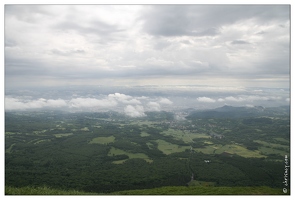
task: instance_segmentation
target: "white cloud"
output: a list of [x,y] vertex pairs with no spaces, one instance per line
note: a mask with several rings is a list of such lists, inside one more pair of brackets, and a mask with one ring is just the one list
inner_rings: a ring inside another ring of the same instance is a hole
[[228,96],[230,97],[226,97],[225,100],[227,101],[231,101],[240,102],[246,100],[244,98],[238,97]]
[[281,100],[281,97],[277,96],[264,96],[248,95],[250,96],[244,95],[240,95],[242,96],[233,97],[235,96],[230,96],[226,97],[223,99],[221,98],[217,100],[220,101],[228,101],[241,102],[246,101],[250,102],[257,101],[272,101]]
[[109,99],[104,99],[86,98],[77,98],[70,100],[69,105],[70,107],[75,108],[99,108],[109,108],[113,107],[117,105],[117,102],[113,100]]
[[159,101],[160,104],[171,105],[174,103],[167,98],[161,98]]
[[116,94],[109,94],[108,97],[111,98],[116,99],[116,100],[125,104],[141,104],[141,103],[138,99],[134,98],[131,96],[119,93],[114,93]]
[[6,97],[5,100],[5,109],[7,110],[11,110],[26,109],[26,107],[27,107],[25,103],[19,101],[18,99],[14,98]]
[[216,102],[217,101],[213,99],[208,97],[199,97],[198,96],[197,101],[201,102],[212,103]]
[[161,107],[159,103],[155,102],[149,102],[147,105],[147,109],[150,111],[160,111],[161,109]]
[[5,109],[8,110],[16,110],[33,109],[46,108],[44,107],[54,108],[63,107],[67,106],[67,102],[61,99],[53,100],[55,99],[49,99],[47,100],[43,98],[40,98],[36,100],[23,100],[11,97],[6,97],[5,100]]
[[47,101],[47,106],[52,107],[62,107],[67,106],[67,104],[65,100],[61,99],[53,100],[54,99],[50,99],[48,100]]
[[247,104],[244,106],[251,108],[255,107],[255,106],[251,104]]
[[131,105],[127,105],[124,109],[124,113],[127,115],[131,117],[141,117],[146,116],[144,112],[144,110],[143,106],[137,105],[133,106]]

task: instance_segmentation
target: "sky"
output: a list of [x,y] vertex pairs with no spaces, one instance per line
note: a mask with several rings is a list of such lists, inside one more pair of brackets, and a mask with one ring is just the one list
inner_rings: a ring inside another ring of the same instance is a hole
[[5,5],[4,15],[5,57],[5,89],[63,86],[88,85],[197,85],[288,88],[290,84],[290,5]]
[[6,4],[4,8],[4,16],[5,110],[11,111],[18,110],[51,109],[78,111],[119,111],[131,117],[144,117],[146,111],[157,111],[189,108],[202,109],[216,108],[225,105],[253,107],[262,105],[268,107],[290,105],[290,39],[290,5],[286,4],[245,4],[241,5],[233,4],[208,4],[118,5],[82,5],[57,4],[35,5]]

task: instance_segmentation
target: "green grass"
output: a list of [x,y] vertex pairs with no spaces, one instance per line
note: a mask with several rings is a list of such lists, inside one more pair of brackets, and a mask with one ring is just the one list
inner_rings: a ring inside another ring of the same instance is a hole
[[74,134],[72,133],[64,133],[60,134],[55,134],[53,135],[57,138],[64,137],[66,137]]
[[169,186],[157,188],[149,189],[133,190],[121,191],[110,193],[89,193],[81,191],[73,190],[60,190],[47,187],[46,186],[42,187],[26,187],[18,188],[5,186],[5,195],[290,195],[290,193],[284,194],[281,188],[272,188],[264,186],[254,187],[217,187],[191,186],[188,187],[184,186]]
[[194,148],[195,151],[201,152],[207,154],[220,154],[224,152],[227,152],[231,154],[236,154],[243,157],[248,158],[253,157],[258,158],[267,157],[265,156],[260,154],[260,151],[257,150],[255,151],[248,150],[248,149],[242,146],[234,144],[229,145],[211,144],[209,145],[208,145],[203,148]]
[[186,146],[181,146],[170,143],[163,140],[156,140],[156,141],[158,144],[158,149],[164,153],[164,154],[168,155],[172,153],[178,152],[182,152],[186,150],[186,149],[190,149],[190,146],[184,147]]
[[146,143],[149,149],[153,149],[153,145],[154,146],[152,143],[148,142]]
[[178,140],[181,140],[186,143],[190,143],[193,142],[192,139],[197,138],[207,138],[211,137],[207,135],[202,133],[192,133],[188,131],[184,131],[170,128],[171,129],[169,129],[165,131],[161,132],[161,134],[167,136],[171,136]]
[[5,135],[13,135],[18,133],[12,132],[5,132]]
[[158,124],[161,122],[153,122],[145,120],[143,121],[142,121],[137,120],[129,123],[132,125],[139,125],[137,126],[147,125],[149,127],[154,127],[154,124]]
[[39,140],[34,143],[35,144],[37,144],[43,142],[50,142],[52,140],[48,139],[41,139],[43,140]]
[[5,195],[95,195],[95,193],[89,193],[73,190],[62,190],[50,188],[45,186],[43,187],[30,187],[30,186],[18,188],[6,186],[5,189]]
[[219,154],[225,152],[231,153],[232,154],[236,154],[243,157],[247,158],[252,157],[258,158],[267,157],[260,154],[259,151],[253,151],[249,150],[246,148],[242,146],[238,145],[225,145],[217,149],[215,153]]
[[89,128],[88,127],[84,127],[84,128],[79,129],[82,131],[89,131]]
[[262,153],[266,155],[274,154],[278,154],[282,156],[282,158],[288,153],[285,151],[280,150],[267,147],[262,146],[264,147],[259,147],[258,150]]
[[[142,153],[131,153],[117,148],[111,147],[110,152],[109,150],[108,156],[119,155],[125,155],[129,156],[129,160],[130,159],[136,158],[143,159],[148,162],[152,162],[154,161],[150,159],[146,154]],[[113,161],[114,164],[121,164],[127,160],[126,158],[125,160]]]
[[145,132],[141,132],[140,136],[142,137],[146,137],[151,135]]
[[92,139],[89,143],[90,144],[96,144],[94,143],[103,144],[107,144],[111,143],[115,141],[115,137],[114,136],[110,136],[108,137],[97,137]]
[[11,153],[13,146],[17,143],[13,143],[6,151],[6,153]]
[[290,143],[290,141],[283,138],[274,138],[275,140],[283,142]]
[[282,191],[282,189],[266,187],[265,186],[257,187],[203,187],[193,186],[189,187],[181,186],[171,186],[167,187],[164,187],[151,189],[137,190],[121,191],[112,193],[112,194],[121,195],[285,195]]
[[261,144],[265,146],[265,147],[278,148],[282,148],[287,150],[285,151],[289,151],[289,146],[280,144],[271,143],[259,140],[253,140],[253,142],[256,142]]
[[215,186],[216,183],[214,182],[209,182],[201,181],[193,180],[189,182],[188,185],[189,186],[207,186],[205,187],[210,186]]

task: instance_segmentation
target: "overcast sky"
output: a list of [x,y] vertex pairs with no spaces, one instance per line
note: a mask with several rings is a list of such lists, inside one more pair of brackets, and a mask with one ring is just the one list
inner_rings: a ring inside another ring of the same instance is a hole
[[[179,85],[194,84],[219,86],[260,87],[289,87],[290,75],[290,7],[286,5],[5,5],[5,88],[11,88],[41,86],[96,85],[168,85],[175,84]],[[204,102],[209,99],[199,99]]]

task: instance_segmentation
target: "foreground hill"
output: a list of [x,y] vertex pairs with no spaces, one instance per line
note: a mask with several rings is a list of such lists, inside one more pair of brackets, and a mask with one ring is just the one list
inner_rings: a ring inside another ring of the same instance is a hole
[[264,186],[256,187],[196,187],[174,186],[169,186],[167,187],[163,187],[151,189],[133,190],[121,191],[110,193],[90,193],[82,192],[74,190],[68,190],[68,191],[53,189],[45,187],[39,187],[35,188],[31,187],[16,188],[12,187],[5,187],[5,195],[285,195],[282,190],[283,189],[277,188],[272,188]]

